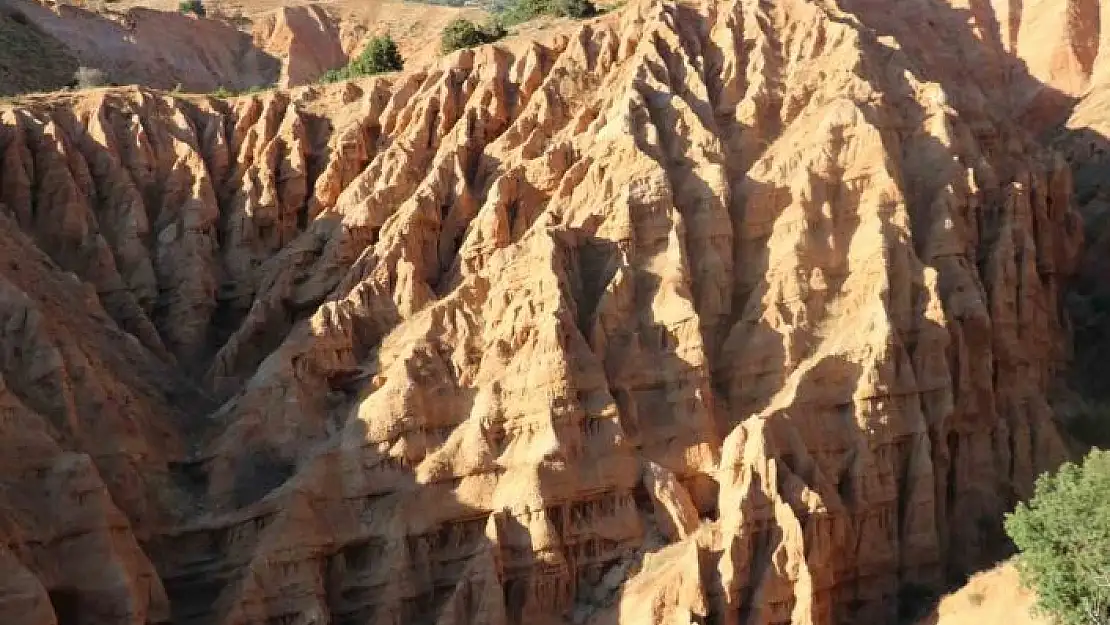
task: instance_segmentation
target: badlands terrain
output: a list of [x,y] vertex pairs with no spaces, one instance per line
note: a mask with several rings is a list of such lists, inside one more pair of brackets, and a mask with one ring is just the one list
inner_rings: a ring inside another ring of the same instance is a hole
[[[371,36],[388,32],[399,44],[402,54],[413,65],[437,58],[440,32],[449,21],[461,16],[481,23],[490,16],[478,9],[458,9],[390,0],[345,0],[320,4],[251,0],[239,5],[230,0],[210,0],[205,3],[207,19],[177,11],[177,0],[48,0],[0,0],[0,95],[52,90],[69,84],[78,66],[100,69],[115,84],[138,84],[165,90],[208,93],[221,88],[233,91],[314,83],[325,71],[345,65],[348,57],[357,55]],[[538,25],[559,26],[547,19]]]
[[[128,20],[75,8],[2,0],[2,33],[44,53],[33,70],[0,63],[8,92],[54,89],[86,60],[137,86],[19,95],[0,107],[0,622],[30,625],[687,625],[816,625],[913,623],[932,599],[1010,554],[1000,521],[1040,474],[1080,449],[1106,393],[1099,368],[1107,349],[1110,177],[1110,47],[1100,27],[1110,3],[1102,0],[634,0],[595,20],[532,29],[499,44],[438,57],[438,22],[427,21],[404,72],[319,87],[312,77],[359,46],[333,7],[294,7],[253,17],[253,34],[230,23],[136,9]],[[195,93],[275,83],[284,87],[225,100]],[[457,10],[406,6],[431,20]]]

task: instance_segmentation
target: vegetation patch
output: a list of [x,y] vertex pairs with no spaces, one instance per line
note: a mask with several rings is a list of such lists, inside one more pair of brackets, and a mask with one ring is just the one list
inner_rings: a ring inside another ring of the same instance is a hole
[[178,5],[179,12],[186,14],[191,13],[199,17],[204,17],[206,14],[206,9],[201,0],[181,0]]
[[496,0],[491,8],[504,25],[515,25],[544,16],[582,19],[596,16],[600,14],[598,7],[590,0]]
[[361,77],[403,70],[404,61],[394,40],[388,35],[382,35],[371,40],[361,54],[342,69],[328,71],[321,78],[321,82],[332,83]]
[[1033,498],[1027,503],[1019,504],[1014,512],[1006,517],[1005,528],[1021,553],[1017,563],[1023,585],[1037,593],[1037,611],[1061,625],[1110,625],[1110,452],[1095,449],[1079,464],[1065,463],[1056,474],[1041,476],[1037,481]]
[[470,48],[494,42],[503,38],[508,33],[498,21],[492,21],[485,25],[479,25],[467,19],[460,18],[452,21],[444,29],[441,36],[441,49],[444,54],[463,49]]

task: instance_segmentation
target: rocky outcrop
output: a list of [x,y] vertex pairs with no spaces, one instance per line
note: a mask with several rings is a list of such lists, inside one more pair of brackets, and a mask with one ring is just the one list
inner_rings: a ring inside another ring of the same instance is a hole
[[[0,481],[28,498],[0,510],[29,510],[47,520],[5,522],[1,606],[28,622],[266,625],[301,623],[665,623],[703,619],[735,624],[892,622],[908,586],[938,588],[1001,552],[1000,515],[1065,453],[1046,397],[1068,357],[1061,284],[1075,271],[1081,234],[1065,160],[1039,148],[1019,122],[1011,53],[968,32],[964,14],[939,1],[878,21],[864,0],[676,3],[642,0],[565,36],[456,53],[434,65],[360,82],[220,101],[178,98],[136,88],[25,103],[2,109],[0,188],[14,260],[35,270],[0,268],[19,304],[4,379],[14,413],[0,440],[42,452],[11,454]],[[925,39],[942,32],[954,56],[929,56]],[[63,546],[78,564],[61,576],[52,560]],[[56,504],[85,494],[80,514]],[[109,561],[112,574],[81,574]]]
[[1110,353],[1110,318],[1106,314],[1110,293],[1106,280],[1110,233],[1106,228],[1110,194],[1110,118],[1110,76],[1106,58],[1110,47],[1098,45],[1096,59],[1091,76],[1082,92],[1075,94],[1062,123],[1046,130],[1043,135],[1051,146],[1064,156],[1073,172],[1074,197],[1084,225],[1085,248],[1067,295],[1067,309],[1074,328],[1073,355],[1067,372],[1069,385],[1058,393],[1055,404],[1059,415],[1083,443],[1104,447],[1110,444],[1110,429],[1105,427],[1107,391],[1100,367]]
[[313,83],[327,71],[345,66],[349,60],[342,47],[339,23],[317,4],[300,7],[282,7],[255,23],[253,28],[256,45],[276,58],[283,59],[282,75],[279,84],[284,87]]

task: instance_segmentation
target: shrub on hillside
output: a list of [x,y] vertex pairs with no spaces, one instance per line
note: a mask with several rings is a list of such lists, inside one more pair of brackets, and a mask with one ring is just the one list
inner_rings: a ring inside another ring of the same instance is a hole
[[390,36],[385,35],[373,38],[362,53],[354,62],[355,71],[364,75],[371,75],[402,70],[405,65],[396,43]]
[[1110,625],[1110,451],[1093,450],[1080,465],[1067,463],[1054,475],[1044,475],[1037,480],[1034,497],[1027,503],[1021,504],[1005,520],[1006,530],[1021,552],[1018,563],[1023,583],[1037,593],[1037,609],[1062,625]]
[[441,36],[441,51],[446,54],[460,49],[469,48],[497,41],[506,35],[505,29],[496,21],[482,27],[467,19],[458,18],[449,23],[444,29]]
[[85,89],[108,86],[110,82],[106,73],[99,69],[81,66],[77,69],[74,75],[74,84],[79,89]]
[[326,72],[321,79],[322,82],[336,82],[364,76],[403,70],[404,62],[396,43],[389,35],[385,35],[373,38],[360,55],[343,68]]
[[202,0],[180,0],[178,7],[179,12],[187,14],[188,13],[192,13],[197,16],[202,17],[206,16],[206,10],[203,4]]
[[555,15],[569,18],[582,19],[596,16],[599,12],[595,4],[589,0],[553,0],[554,10]]
[[600,13],[596,5],[590,0],[506,0],[495,6],[495,10],[506,24],[517,24],[534,19],[541,16],[564,17],[579,19],[592,17]]

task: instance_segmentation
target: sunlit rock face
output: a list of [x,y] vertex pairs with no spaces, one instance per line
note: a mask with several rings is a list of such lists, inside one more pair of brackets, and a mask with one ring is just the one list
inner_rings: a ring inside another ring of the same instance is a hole
[[[1002,514],[1066,454],[1047,399],[1071,353],[1061,298],[1076,268],[1082,233],[1066,160],[1038,146],[1029,121],[1068,97],[990,23],[1002,23],[988,4],[638,0],[572,33],[446,56],[434,66],[328,87],[306,87],[229,101],[119,88],[26,100],[0,108],[0,621],[30,625],[729,624],[894,623],[905,588],[937,588],[1004,551]],[[1057,99],[1019,97],[1031,85]]]

